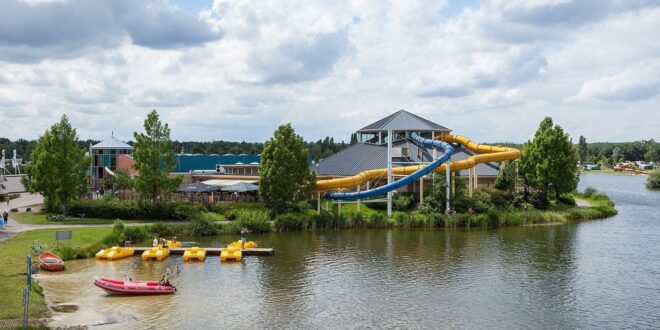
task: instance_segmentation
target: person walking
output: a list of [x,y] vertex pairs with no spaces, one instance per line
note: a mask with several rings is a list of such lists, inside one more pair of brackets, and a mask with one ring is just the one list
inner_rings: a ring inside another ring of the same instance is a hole
[[6,226],[8,224],[9,214],[6,210],[5,210],[2,215],[3,219],[3,220]]

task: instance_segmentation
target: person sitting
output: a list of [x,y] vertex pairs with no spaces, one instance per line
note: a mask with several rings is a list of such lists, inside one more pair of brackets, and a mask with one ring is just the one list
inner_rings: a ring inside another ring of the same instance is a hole
[[169,281],[169,276],[166,274],[164,274],[162,278],[159,282],[159,285],[164,286],[171,286],[171,283]]
[[156,237],[158,236],[154,236],[153,242],[152,243],[153,247],[157,247],[159,242],[158,238]]

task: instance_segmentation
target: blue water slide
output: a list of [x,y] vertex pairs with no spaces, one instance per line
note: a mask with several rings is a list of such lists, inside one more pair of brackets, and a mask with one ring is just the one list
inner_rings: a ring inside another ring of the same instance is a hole
[[449,160],[454,151],[452,146],[448,143],[437,140],[423,138],[415,133],[411,133],[411,138],[424,146],[444,150],[444,152],[434,161],[405,177],[389,184],[365,191],[355,192],[328,192],[324,194],[324,198],[336,200],[352,200],[363,199],[384,194],[388,192],[399,188],[415,181],[423,176],[428,174]]

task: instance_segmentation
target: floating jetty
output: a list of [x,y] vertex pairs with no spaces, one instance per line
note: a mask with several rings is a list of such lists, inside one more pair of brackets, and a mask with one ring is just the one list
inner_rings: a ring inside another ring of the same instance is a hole
[[[274,248],[246,248],[242,250],[242,256],[265,256],[274,254]],[[206,248],[206,255],[220,255],[222,251],[227,248]],[[187,248],[170,248],[170,254],[179,255],[183,255],[186,249]],[[136,254],[140,254],[148,250],[152,247],[132,247]]]

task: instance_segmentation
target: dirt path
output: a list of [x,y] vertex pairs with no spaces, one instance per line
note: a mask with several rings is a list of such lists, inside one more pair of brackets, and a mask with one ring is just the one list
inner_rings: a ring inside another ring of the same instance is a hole
[[589,201],[581,199],[575,198],[576,206],[579,208],[588,208],[592,206],[592,205]]

